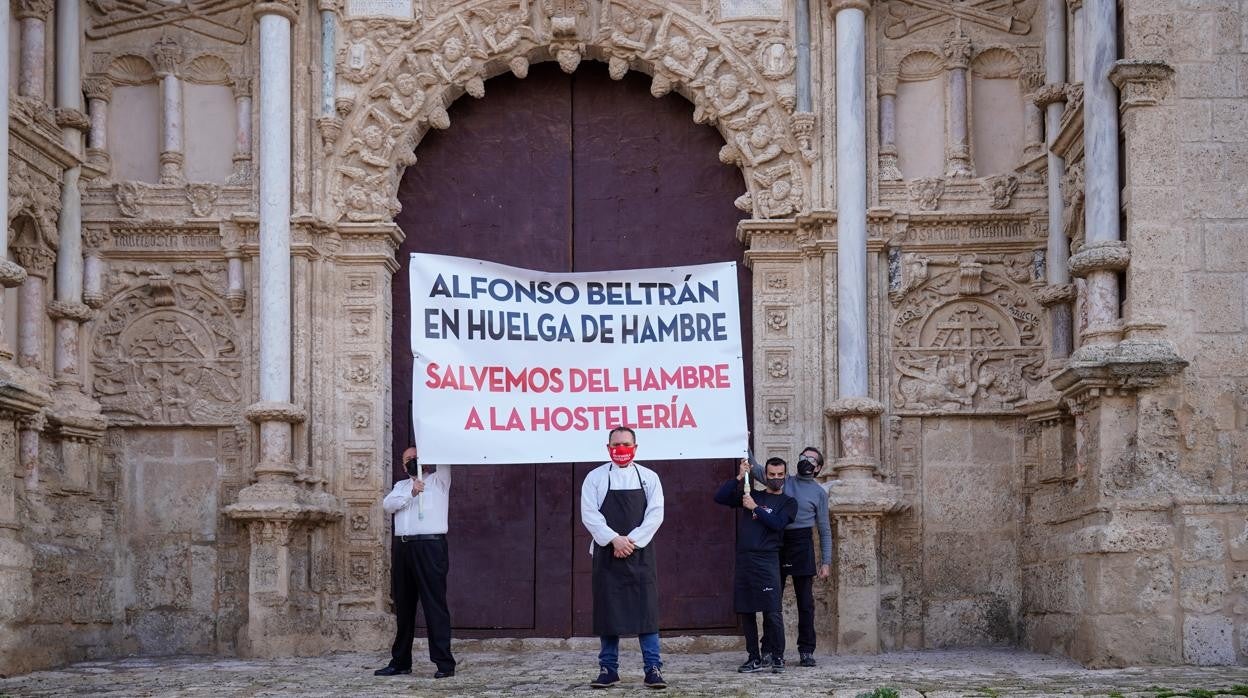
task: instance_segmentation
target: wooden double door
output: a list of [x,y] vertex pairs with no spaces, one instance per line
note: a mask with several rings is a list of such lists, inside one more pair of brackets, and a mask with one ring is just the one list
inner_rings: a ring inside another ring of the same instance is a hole
[[[633,74],[612,82],[603,64],[586,63],[572,76],[547,63],[534,66],[525,80],[504,76],[488,81],[484,100],[462,98],[453,105],[451,129],[427,134],[417,150],[418,162],[407,170],[398,192],[403,209],[397,220],[406,235],[393,285],[393,404],[396,459],[408,442],[407,414],[412,375],[407,257],[416,251],[468,257],[554,272],[643,268],[742,259],[734,228],[741,215],[731,202],[744,189],[739,171],[717,161],[722,139],[714,129],[692,123],[692,106],[681,97],[652,98],[647,78]],[[455,467],[451,498],[449,600],[456,636],[567,636],[591,634],[590,540],[579,519],[579,491],[588,470],[606,460],[606,432],[601,462],[595,463]],[[711,501],[716,486],[736,471],[733,460],[655,462],[646,458],[646,434],[641,432],[638,459],[660,473],[666,497],[665,522],[655,540],[659,559],[660,620],[663,631],[716,632],[735,627],[731,598],[734,540],[733,513]],[[749,404],[750,274],[743,266],[739,277]],[[394,477],[403,476],[396,460]]]

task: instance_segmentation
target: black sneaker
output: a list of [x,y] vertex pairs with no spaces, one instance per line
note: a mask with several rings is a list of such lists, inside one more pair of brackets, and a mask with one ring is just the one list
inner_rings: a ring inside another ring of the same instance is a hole
[[772,659],[772,673],[783,673],[785,670],[785,659],[781,656],[774,656]]
[[596,679],[589,685],[593,688],[607,688],[619,682],[618,671],[605,667],[600,667],[600,673]]
[[816,663],[812,653],[801,653],[799,665],[802,667],[812,667],[816,666]]
[[760,671],[765,668],[762,662],[759,658],[754,658],[750,658],[738,668],[738,673],[752,673]]
[[667,685],[662,676],[659,667],[655,666],[646,669],[644,683],[648,688],[657,689],[665,689]]

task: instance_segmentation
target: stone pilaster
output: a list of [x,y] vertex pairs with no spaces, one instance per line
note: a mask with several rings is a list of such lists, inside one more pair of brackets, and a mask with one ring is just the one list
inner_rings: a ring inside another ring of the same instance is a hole
[[177,42],[168,37],[163,37],[153,45],[152,57],[160,83],[162,106],[162,147],[160,153],[160,184],[179,185],[185,181],[183,140],[182,85],[177,73],[184,52]]
[[83,80],[84,93],[88,101],[88,116],[90,124],[86,155],[89,162],[106,171],[111,162],[108,150],[107,132],[108,128],[108,108],[112,98],[113,82],[105,75],[92,75]]

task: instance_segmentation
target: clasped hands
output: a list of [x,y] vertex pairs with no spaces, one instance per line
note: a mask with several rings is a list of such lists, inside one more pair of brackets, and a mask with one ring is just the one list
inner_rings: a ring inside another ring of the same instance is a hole
[[629,556],[635,551],[637,546],[634,541],[630,538],[622,535],[618,535],[610,541],[614,549],[614,557],[619,558],[625,558]]

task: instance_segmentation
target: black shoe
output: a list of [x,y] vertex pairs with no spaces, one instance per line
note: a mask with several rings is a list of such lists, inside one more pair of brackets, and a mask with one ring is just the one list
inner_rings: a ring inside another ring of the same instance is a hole
[[596,679],[589,684],[593,688],[607,688],[619,682],[619,676],[616,670],[604,666],[600,668],[600,673]]
[[761,656],[760,661],[760,667],[764,669],[768,668],[772,666],[772,654],[768,652],[764,652]]
[[665,689],[667,685],[662,676],[659,667],[655,666],[646,669],[644,683],[648,688],[657,689]]
[[754,673],[762,670],[765,668],[762,662],[759,658],[750,658],[738,668],[738,673]]
[[812,667],[816,666],[816,663],[812,653],[801,653],[799,665],[802,667]]
[[785,670],[785,661],[783,657],[779,656],[772,657],[772,673],[783,673]]
[[374,671],[374,675],[379,676],[388,676],[410,674],[411,670],[410,668],[404,669],[400,669],[390,665]]
[[434,679],[440,679],[447,678],[455,676],[455,669],[442,670],[440,669],[434,673]]

